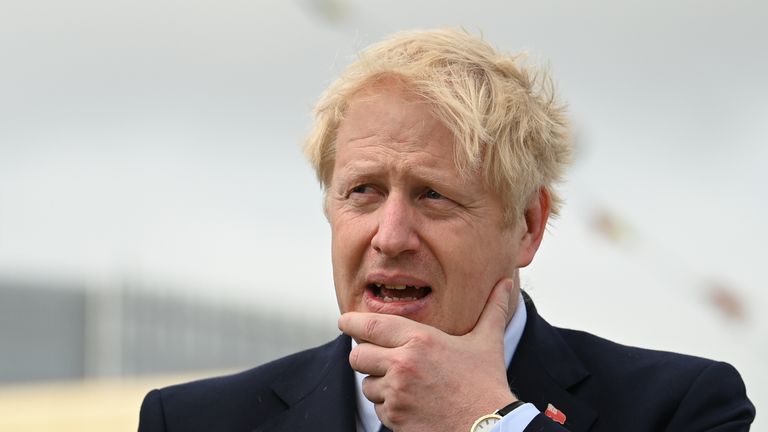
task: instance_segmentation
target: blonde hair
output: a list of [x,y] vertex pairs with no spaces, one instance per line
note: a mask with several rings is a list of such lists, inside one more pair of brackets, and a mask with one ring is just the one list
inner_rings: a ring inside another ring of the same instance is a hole
[[552,186],[560,180],[569,160],[570,142],[564,108],[555,101],[551,82],[547,76],[522,64],[522,56],[509,56],[498,53],[485,41],[459,30],[441,29],[425,31],[401,32],[364,50],[357,61],[348,66],[337,80],[329,86],[320,98],[314,110],[315,124],[303,148],[322,186],[327,190],[333,176],[336,134],[350,100],[360,91],[386,79],[396,79],[415,95],[422,97],[432,105],[434,115],[455,135],[454,160],[462,175],[480,171],[488,185],[498,191],[504,199],[506,221],[513,224],[521,217],[529,199],[543,187],[551,197],[551,212],[556,215],[562,201]]

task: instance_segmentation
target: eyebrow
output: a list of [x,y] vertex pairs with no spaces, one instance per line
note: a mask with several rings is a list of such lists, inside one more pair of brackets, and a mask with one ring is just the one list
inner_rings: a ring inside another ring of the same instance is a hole
[[[456,177],[451,175],[439,174],[442,171],[435,169],[426,169],[420,166],[406,168],[404,176],[444,190],[459,193],[463,191],[469,192],[468,185],[460,178],[456,183],[450,180]],[[345,184],[351,180],[360,180],[364,181],[370,179],[389,173],[389,169],[376,162],[371,162],[356,160],[342,167],[343,174],[338,176]],[[398,175],[404,175],[399,172],[403,171],[398,169]]]

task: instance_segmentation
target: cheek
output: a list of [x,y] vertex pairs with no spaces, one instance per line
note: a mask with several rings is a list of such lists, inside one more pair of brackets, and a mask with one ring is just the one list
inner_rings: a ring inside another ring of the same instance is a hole
[[467,238],[453,242],[450,248],[444,249],[443,267],[446,271],[451,292],[445,298],[446,303],[443,307],[442,319],[453,334],[465,334],[473,328],[482,311],[493,288],[499,280],[514,274],[513,246],[506,237],[497,233],[496,235],[479,236],[474,238]]
[[339,305],[343,312],[351,310],[362,295],[355,290],[361,276],[364,264],[364,258],[369,244],[366,239],[366,233],[361,224],[350,221],[338,221],[331,224],[332,238],[331,250],[332,254],[332,265],[334,282]]
[[332,258],[334,267],[338,265],[347,268],[347,267],[359,265],[366,250],[370,242],[362,223],[347,222],[349,223],[340,223],[331,226],[332,234]]
[[341,237],[341,239],[335,231],[332,240],[332,261],[333,277],[337,302],[341,313],[348,312],[354,310],[354,304],[355,302],[353,288],[354,273],[350,261],[350,250]]

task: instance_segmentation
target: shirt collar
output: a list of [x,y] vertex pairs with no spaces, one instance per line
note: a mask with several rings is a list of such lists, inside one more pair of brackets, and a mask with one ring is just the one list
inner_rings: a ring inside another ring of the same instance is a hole
[[[356,420],[357,428],[357,432],[377,432],[382,425],[375,412],[374,404],[364,397],[362,391],[362,381],[367,375],[355,371],[356,403],[358,416]],[[505,365],[508,368],[521,338],[527,319],[527,314],[522,294],[521,292],[515,312],[512,318],[506,328],[504,336],[504,353]],[[352,338],[352,347],[353,349],[358,345]]]

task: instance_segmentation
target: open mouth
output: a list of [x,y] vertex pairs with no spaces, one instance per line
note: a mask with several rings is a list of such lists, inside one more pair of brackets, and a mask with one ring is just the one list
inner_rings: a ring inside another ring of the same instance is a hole
[[369,284],[368,288],[376,298],[386,303],[399,302],[406,302],[415,301],[423,298],[430,294],[432,289],[428,286],[419,287],[410,285],[388,285],[372,283],[373,284]]

